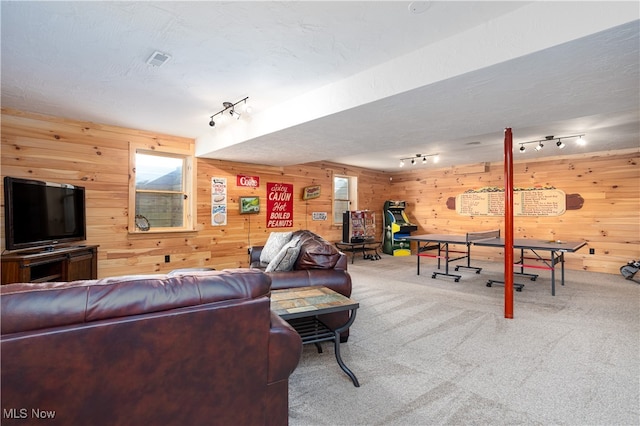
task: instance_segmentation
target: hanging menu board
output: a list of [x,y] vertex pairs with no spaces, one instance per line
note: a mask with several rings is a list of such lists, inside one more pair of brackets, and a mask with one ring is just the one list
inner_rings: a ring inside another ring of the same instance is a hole
[[214,226],[223,226],[227,224],[227,182],[226,178],[212,177],[211,182],[211,224]]
[[[558,216],[564,214],[566,210],[566,196],[563,191],[556,189],[515,189],[513,196],[514,216]],[[492,188],[487,188],[465,192],[455,197],[455,209],[458,214],[468,216],[503,216],[505,211],[505,196],[504,189]]]

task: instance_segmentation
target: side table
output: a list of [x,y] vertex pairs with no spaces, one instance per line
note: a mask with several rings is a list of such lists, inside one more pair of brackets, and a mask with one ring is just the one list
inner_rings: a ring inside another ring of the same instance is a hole
[[[305,287],[277,290],[271,290],[271,310],[288,322],[299,333],[303,344],[315,344],[320,354],[322,349],[319,343],[325,341],[332,341],[337,362],[341,369],[349,376],[356,387],[360,386],[358,380],[354,374],[343,362],[340,352],[340,333],[349,328],[355,320],[358,303],[326,287],[311,287]],[[342,326],[334,330],[330,329],[318,319],[318,315],[340,311],[350,311],[349,320]]]
[[339,250],[344,252],[351,253],[352,257],[352,264],[353,264],[356,253],[363,253],[363,259],[376,260],[382,259],[378,251],[381,244],[381,241],[370,240],[366,240],[361,242],[335,242],[334,244]]

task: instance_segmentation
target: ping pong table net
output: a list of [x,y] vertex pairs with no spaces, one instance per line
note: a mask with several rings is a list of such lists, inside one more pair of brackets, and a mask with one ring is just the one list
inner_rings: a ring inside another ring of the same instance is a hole
[[466,234],[466,239],[469,243],[469,241],[473,241],[492,238],[499,238],[500,236],[500,230],[498,229],[499,230],[482,231],[474,232],[470,232]]

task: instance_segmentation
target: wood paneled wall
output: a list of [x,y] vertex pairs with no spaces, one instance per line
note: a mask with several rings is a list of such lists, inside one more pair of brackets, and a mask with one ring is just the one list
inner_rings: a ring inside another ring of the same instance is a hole
[[[567,210],[564,214],[554,217],[531,217],[515,216],[514,221],[514,237],[576,241],[585,240],[589,244],[577,252],[566,256],[566,268],[619,274],[619,267],[640,256],[640,156],[638,149],[616,152],[549,158],[537,161],[534,157],[514,162],[514,187],[554,187],[568,194],[578,194],[585,200],[581,209]],[[500,163],[470,165],[447,169],[429,171],[421,170],[394,174],[390,194],[404,194],[404,199],[409,202],[408,215],[419,227],[418,233],[460,233],[498,229],[504,234],[504,217],[476,216],[461,216],[446,206],[446,200],[470,189],[489,187],[504,188],[504,166]],[[473,251],[476,258],[502,262],[503,250],[476,247]],[[594,250],[595,254],[589,254],[589,248]]]
[[[45,116],[3,109],[1,126],[2,136],[1,162],[3,175],[71,183],[87,187],[87,244],[99,244],[98,277],[128,274],[164,273],[177,268],[208,266],[218,269],[248,266],[248,246],[263,244],[271,231],[309,229],[332,241],[341,239],[341,229],[331,225],[332,177],[334,173],[358,177],[358,208],[376,211],[377,233],[382,234],[382,207],[386,199],[402,199],[408,201],[408,216],[420,226],[420,232],[454,233],[497,228],[502,228],[503,218],[462,217],[446,207],[446,200],[468,189],[486,186],[502,186],[502,164],[471,165],[445,169],[423,169],[390,174],[325,162],[319,162],[287,167],[274,167],[207,159],[197,160],[197,223],[195,232],[164,234],[128,234],[127,229],[128,201],[128,146],[131,141],[141,144],[182,147],[193,144],[193,140],[148,132]],[[514,166],[515,186],[552,185],[568,193],[579,193],[585,200],[584,207],[554,218],[515,218],[516,235],[525,237],[587,240],[596,253],[590,256],[587,249],[567,257],[569,268],[615,273],[628,260],[640,257],[638,150],[580,157],[521,162]],[[266,229],[266,182],[281,182],[294,184],[294,228]],[[228,225],[211,226],[211,177],[227,177],[229,204]],[[237,206],[239,196],[260,195],[262,210],[258,215],[240,215]],[[256,189],[236,187],[237,174],[260,176],[260,187]],[[321,185],[321,197],[302,201],[302,188],[311,185]],[[493,249],[475,250],[480,258],[501,261],[501,251]],[[312,221],[312,212],[327,212],[328,221]],[[164,263],[165,254],[171,257],[170,263]]]
[[[381,217],[384,202],[385,190],[388,186],[388,177],[381,173],[329,163],[321,162],[285,167],[273,167],[216,160],[198,159],[198,215],[199,245],[211,247],[216,259],[212,263],[221,267],[237,267],[247,266],[247,248],[252,245],[262,245],[267,239],[270,232],[307,229],[317,233],[330,241],[340,241],[343,229],[332,225],[332,180],[334,173],[358,177],[359,194],[358,209],[376,210],[376,216]],[[294,228],[267,228],[266,199],[266,186],[268,182],[294,184]],[[229,210],[227,226],[211,226],[210,209],[210,183],[212,177],[227,177],[228,204]],[[242,215],[238,213],[238,198],[242,196],[259,196],[261,201],[261,210],[259,214]],[[260,188],[254,189],[236,186],[236,175],[260,176]],[[302,188],[312,185],[321,185],[321,197],[309,200],[302,200]],[[312,221],[312,212],[326,212],[328,217],[326,221]],[[382,233],[381,220],[377,221],[378,233]]]
[[[197,159],[197,223],[195,232],[153,234],[128,234],[127,229],[129,175],[128,170],[129,142],[150,146],[183,147],[193,144],[193,140],[116,127],[44,116],[3,109],[2,120],[2,175],[68,183],[85,187],[87,200],[87,244],[99,244],[98,277],[128,274],[164,273],[177,268],[209,266],[218,269],[248,266],[248,246],[264,244],[271,231],[309,229],[330,240],[340,240],[342,229],[331,225],[332,173],[357,176],[359,180],[359,208],[376,210],[380,219],[388,185],[388,176],[381,173],[323,162],[287,167],[274,167],[206,159]],[[266,229],[266,182],[286,182],[294,185],[294,228]],[[211,226],[211,177],[225,177],[228,185],[228,224],[224,226]],[[256,195],[261,197],[262,212],[256,215],[239,215],[238,197]],[[259,176],[261,187],[254,189],[235,186],[237,174]],[[321,197],[302,201],[302,188],[311,185],[321,185]],[[327,212],[327,221],[312,221],[312,212]],[[170,256],[170,263],[163,262],[166,255]],[[382,234],[381,218],[377,226]],[[4,224],[4,211],[2,207],[2,220]]]

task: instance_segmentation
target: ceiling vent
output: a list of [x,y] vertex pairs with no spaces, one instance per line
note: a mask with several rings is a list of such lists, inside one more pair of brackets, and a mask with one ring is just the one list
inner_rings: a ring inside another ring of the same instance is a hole
[[171,56],[165,53],[163,53],[159,51],[155,51],[149,58],[146,62],[148,64],[156,67],[160,67],[171,59]]

